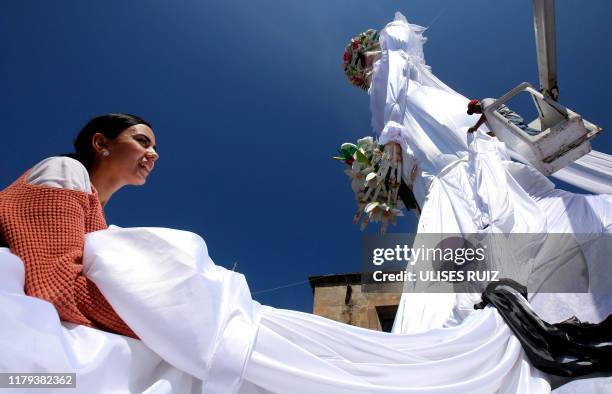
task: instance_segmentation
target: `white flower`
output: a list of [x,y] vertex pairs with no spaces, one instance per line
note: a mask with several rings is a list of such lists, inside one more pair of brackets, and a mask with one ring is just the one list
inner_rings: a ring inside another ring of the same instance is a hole
[[370,183],[372,181],[376,181],[376,180],[378,177],[376,173],[372,171],[368,174],[367,175],[365,179],[367,183]]
[[374,147],[375,146],[374,142],[373,137],[369,136],[370,137],[365,137],[357,140],[357,145],[365,151],[371,151]]

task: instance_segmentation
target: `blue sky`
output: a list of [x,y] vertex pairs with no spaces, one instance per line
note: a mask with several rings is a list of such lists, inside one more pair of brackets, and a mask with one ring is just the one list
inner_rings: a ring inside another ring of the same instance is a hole
[[[356,206],[342,166],[330,158],[339,144],[370,134],[368,96],[349,85],[340,69],[343,49],[353,35],[368,28],[382,28],[400,10],[411,22],[426,26],[436,20],[426,34],[425,55],[435,74],[453,88],[469,97],[497,97],[524,80],[538,85],[531,1],[297,1],[293,0],[223,1],[108,1],[102,2],[60,1],[48,2],[23,0],[2,3],[0,15],[0,54],[2,138],[0,161],[0,187],[4,187],[29,167],[46,157],[70,151],[73,137],[90,117],[109,112],[130,112],[146,118],[154,126],[161,158],[145,186],[124,188],[112,198],[106,208],[108,222],[123,226],[159,226],[195,231],[205,239],[214,262],[230,268],[235,260],[254,292],[306,280],[308,276],[359,271],[359,230],[350,222]],[[612,84],[610,1],[557,2],[557,28],[560,101],[602,127],[610,129],[608,90]],[[261,303],[311,312],[312,294],[308,283],[254,295]],[[596,149],[612,154],[610,130],[593,142]],[[394,231],[413,231],[415,217],[410,213]],[[558,187],[575,190],[557,181]]]

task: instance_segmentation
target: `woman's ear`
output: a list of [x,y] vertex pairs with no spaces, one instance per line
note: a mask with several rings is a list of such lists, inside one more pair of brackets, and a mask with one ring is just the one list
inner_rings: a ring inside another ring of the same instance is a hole
[[106,137],[101,133],[95,133],[92,137],[92,144],[93,148],[97,153],[101,153],[106,150],[107,152],[108,150],[108,141]]

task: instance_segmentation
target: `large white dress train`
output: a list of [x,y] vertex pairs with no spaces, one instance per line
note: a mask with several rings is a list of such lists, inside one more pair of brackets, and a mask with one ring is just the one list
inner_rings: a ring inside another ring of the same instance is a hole
[[21,261],[6,249],[0,250],[0,306],[6,314],[0,329],[0,371],[74,372],[78,375],[76,392],[91,393],[237,393],[293,393],[297,394],[402,393],[547,393],[550,385],[525,359],[520,344],[493,307],[477,311],[455,327],[435,329],[416,335],[399,335],[358,328],[310,314],[261,306],[251,299],[243,276],[212,264],[203,239],[194,234],[176,230],[153,228],[115,228],[87,234],[84,258],[85,271],[121,316],[142,340],[137,340],[73,324],[61,324],[52,304],[23,294],[23,267]]

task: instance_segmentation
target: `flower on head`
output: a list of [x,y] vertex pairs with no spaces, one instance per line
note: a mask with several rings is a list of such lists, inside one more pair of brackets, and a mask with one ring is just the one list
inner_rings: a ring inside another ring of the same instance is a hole
[[350,79],[352,83],[353,84],[358,86],[362,86],[364,84],[364,80],[358,77],[354,76],[350,78]]
[[[372,72],[372,67],[364,65],[363,59],[364,53],[379,51],[380,49],[378,31],[370,29],[351,39],[351,41],[346,47],[343,56],[343,70],[353,85],[363,88],[368,84],[369,76]],[[354,80],[349,78],[354,75],[357,75],[361,78]]]
[[352,57],[352,55],[347,51],[345,52],[344,53],[343,59],[345,64],[349,63]]

